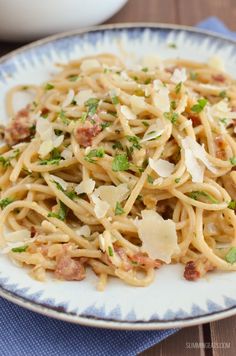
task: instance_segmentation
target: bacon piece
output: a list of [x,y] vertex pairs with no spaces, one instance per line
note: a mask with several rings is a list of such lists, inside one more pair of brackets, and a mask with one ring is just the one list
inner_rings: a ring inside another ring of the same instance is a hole
[[74,133],[76,141],[83,147],[87,147],[92,145],[92,140],[96,135],[97,137],[98,133],[102,131],[102,128],[100,124],[101,122],[100,118],[95,114],[92,118],[88,118],[83,124],[80,120],[76,127]]
[[116,252],[122,260],[122,266],[125,271],[130,271],[128,270],[132,269],[132,265],[130,261],[123,248],[121,247],[117,247],[115,246],[114,248]]
[[157,260],[153,260],[153,259],[149,257],[144,254],[139,252],[131,257],[130,256],[131,261],[137,263],[137,265],[140,265],[147,268],[160,268],[160,267],[162,264],[162,262]]
[[36,230],[35,226],[32,225],[30,229],[31,234],[31,238],[33,238],[36,234]]
[[8,145],[12,146],[20,142],[25,141],[29,139],[32,133],[32,127],[35,121],[30,114],[28,105],[27,107],[20,110],[5,128],[5,140]]
[[185,279],[191,281],[195,281],[200,278],[204,276],[208,271],[212,271],[214,268],[210,262],[205,258],[200,258],[195,261],[190,261],[185,265],[184,276]]
[[57,260],[57,262],[55,272],[55,276],[59,279],[70,281],[74,280],[78,280],[79,281],[84,279],[85,277],[85,269],[83,263],[79,260],[72,259],[68,254],[65,254],[60,256]]
[[216,136],[214,140],[215,143],[217,148],[218,148],[216,152],[216,157],[220,159],[225,159],[226,157],[226,155],[225,150],[227,146],[227,142],[224,139],[222,135],[218,135],[220,136]]
[[199,117],[195,115],[191,115],[190,114],[189,119],[191,119],[193,126],[194,127],[196,127],[200,125],[201,123],[201,121]]
[[222,74],[214,74],[213,76],[212,74],[212,79],[218,82],[222,82],[221,83],[225,82],[226,79],[224,75]]

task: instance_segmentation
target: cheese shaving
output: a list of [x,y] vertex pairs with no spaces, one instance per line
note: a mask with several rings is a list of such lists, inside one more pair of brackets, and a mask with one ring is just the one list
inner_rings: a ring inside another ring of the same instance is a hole
[[90,179],[83,180],[80,184],[75,187],[75,191],[78,195],[83,193],[90,194],[92,193],[95,187],[95,181],[93,179],[89,178]]
[[173,172],[175,169],[175,165],[165,160],[161,159],[157,159],[155,160],[151,158],[149,158],[149,164],[152,169],[161,177],[166,178],[164,177],[169,177]]
[[176,68],[173,73],[173,74],[170,79],[173,83],[177,84],[181,82],[184,83],[187,79],[186,69],[185,68],[181,68],[181,69]]

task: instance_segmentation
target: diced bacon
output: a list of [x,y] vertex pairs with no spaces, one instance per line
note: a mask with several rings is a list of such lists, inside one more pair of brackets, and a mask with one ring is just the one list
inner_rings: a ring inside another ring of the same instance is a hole
[[225,150],[227,146],[227,142],[224,139],[222,135],[220,135],[214,138],[216,139],[214,139],[217,149],[216,153],[216,157],[220,159],[224,159],[226,158],[226,154]]
[[190,114],[189,119],[191,119],[193,127],[196,127],[200,125],[201,123],[201,121],[199,117],[195,115],[191,115]]
[[195,261],[190,261],[186,264],[184,272],[184,278],[187,280],[191,281],[195,281],[200,278],[204,276],[208,271],[212,271],[214,268],[210,262],[205,258],[200,258]]
[[83,123],[80,121],[74,131],[76,141],[83,147],[87,147],[92,145],[92,139],[96,136],[97,136],[100,131],[101,133],[102,128],[100,124],[101,122],[100,118],[96,115],[95,115],[91,118],[89,118]]
[[6,127],[5,132],[5,140],[8,145],[12,146],[20,142],[28,140],[32,133],[32,127],[35,121],[30,114],[28,105],[27,107],[20,110],[10,122]]
[[130,271],[128,270],[132,269],[132,265],[123,248],[121,247],[117,247],[115,246],[114,248],[116,253],[117,253],[122,260],[122,266],[125,271]]
[[220,74],[214,74],[213,76],[212,74],[212,79],[218,82],[222,82],[221,83],[225,82],[226,79],[224,75]]
[[57,260],[57,262],[55,272],[55,276],[59,279],[70,281],[74,280],[78,280],[79,281],[84,279],[85,277],[85,269],[83,263],[79,260],[72,259],[68,254],[65,254],[60,256]]
[[36,234],[37,233],[36,230],[35,226],[32,225],[30,229],[31,234],[31,238],[33,238]]
[[146,255],[142,253],[138,253],[129,258],[133,261],[131,262],[138,263],[136,264],[146,268],[160,268],[162,264],[162,262],[158,260],[154,260]]

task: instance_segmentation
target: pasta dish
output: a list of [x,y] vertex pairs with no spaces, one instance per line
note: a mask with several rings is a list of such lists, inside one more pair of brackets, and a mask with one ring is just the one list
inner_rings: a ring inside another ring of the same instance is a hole
[[[0,148],[0,251],[21,267],[27,266],[32,277],[43,282],[51,272],[56,279],[80,281],[85,278],[89,268],[98,276],[97,290],[104,290],[109,278],[116,277],[133,286],[146,286],[153,282],[156,270],[167,264],[183,263],[184,267],[183,276],[193,282],[211,270],[236,271],[236,169],[236,83],[224,70],[222,61],[216,57],[210,59],[208,63],[200,63],[179,59],[161,60],[154,56],[146,56],[140,65],[127,66],[116,56],[107,53],[72,61],[65,65],[60,64],[58,73],[47,82],[39,86],[27,84],[17,86],[8,91],[6,102],[9,124],[0,128],[3,143]],[[22,90],[33,96],[31,102],[19,111],[14,112],[13,97]]]

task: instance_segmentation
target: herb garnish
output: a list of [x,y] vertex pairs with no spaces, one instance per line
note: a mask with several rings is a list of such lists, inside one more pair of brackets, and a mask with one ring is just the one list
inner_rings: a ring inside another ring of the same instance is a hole
[[57,213],[51,212],[48,214],[48,217],[51,217],[56,218],[60,220],[64,221],[66,217],[68,212],[68,208],[64,203],[60,201],[60,207]]
[[113,250],[111,246],[108,246],[108,250],[109,256],[112,256],[110,257],[114,256],[114,254]]
[[88,115],[93,116],[96,112],[99,102],[99,99],[93,98],[88,99],[85,103],[85,105],[88,109]]
[[233,158],[232,156],[229,160],[230,162],[234,167],[236,164],[236,156],[235,156]]
[[115,211],[115,215],[122,215],[124,212],[124,210],[121,205],[120,202],[117,202],[116,204]]
[[104,157],[104,155],[105,153],[103,148],[101,147],[97,149],[92,149],[84,158],[87,162],[92,163],[96,163],[96,159],[95,161],[94,158],[100,158]]
[[14,201],[14,199],[10,197],[6,197],[8,198],[5,198],[1,200],[0,201],[0,208],[4,209],[4,208]]
[[226,253],[225,260],[228,262],[232,264],[236,262],[236,247],[231,247],[227,254]]
[[236,209],[236,201],[235,200],[231,200],[228,205],[228,208],[234,210]]
[[140,150],[142,146],[140,144],[140,138],[137,136],[126,136],[129,142],[132,143],[132,147],[137,149]]
[[189,193],[188,192],[188,196],[193,199],[196,200],[198,200],[199,197],[203,197],[207,199],[212,203],[214,204],[218,204],[220,202],[213,197],[213,196],[208,193],[204,191],[193,191]]
[[164,115],[164,117],[170,121],[171,121],[172,124],[176,124],[177,120],[178,120],[179,114],[175,112],[165,112]]
[[206,99],[202,98],[200,99],[198,99],[198,103],[194,105],[191,107],[191,111],[196,112],[194,113],[199,113],[203,110],[206,105],[208,101]]
[[28,247],[28,245],[23,245],[25,246],[16,247],[11,249],[11,251],[17,253],[21,253],[26,251]]
[[119,171],[125,171],[129,169],[129,165],[128,158],[126,154],[119,154],[115,156],[112,163],[112,170],[116,172]]
[[47,83],[45,86],[45,90],[50,90],[54,89],[54,85],[50,83]]

